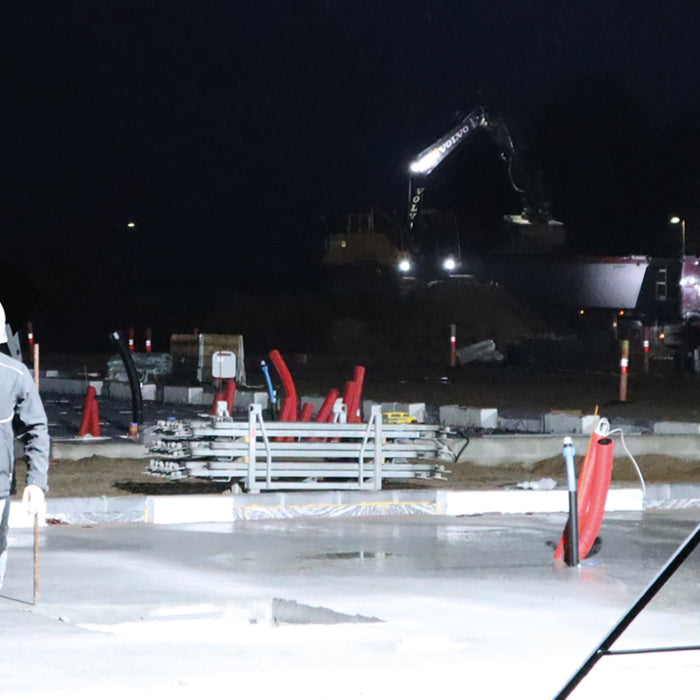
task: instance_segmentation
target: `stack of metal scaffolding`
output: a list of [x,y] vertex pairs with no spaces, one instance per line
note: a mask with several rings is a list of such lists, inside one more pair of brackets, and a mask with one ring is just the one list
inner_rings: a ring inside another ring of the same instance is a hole
[[149,474],[171,479],[202,478],[217,481],[239,483],[247,492],[254,493],[264,490],[309,489],[357,489],[380,490],[384,479],[445,479],[446,470],[440,461],[454,461],[454,455],[439,426],[418,424],[383,424],[380,407],[374,407],[368,423],[273,422],[263,420],[261,405],[250,405],[248,421],[235,421],[227,415],[182,421],[176,420],[159,421],[156,430],[156,441],[150,448]]

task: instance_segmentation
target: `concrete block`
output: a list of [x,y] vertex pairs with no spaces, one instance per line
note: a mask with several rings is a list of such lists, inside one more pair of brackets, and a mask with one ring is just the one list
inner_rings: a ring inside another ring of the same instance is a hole
[[591,434],[597,422],[597,417],[593,415],[588,415],[584,416],[577,412],[560,411],[544,413],[544,432],[549,433],[565,435],[572,434]]
[[495,408],[487,408],[465,407],[452,405],[440,407],[439,414],[440,424],[455,427],[467,427],[487,429],[496,429],[498,426],[498,410]]
[[87,391],[87,387],[91,385],[95,387],[97,396],[102,394],[104,383],[100,380],[93,380],[75,379],[55,377],[45,377],[40,380],[40,389],[43,393],[47,392],[68,395],[85,395]]
[[268,407],[269,403],[269,397],[267,392],[244,390],[238,390],[236,394],[234,405],[235,408],[246,408],[252,404],[259,404],[264,409]]
[[146,505],[145,522],[156,524],[170,524],[208,522],[231,522],[233,517],[233,496],[214,495],[216,496],[151,496],[146,499]]
[[700,424],[696,423],[665,421],[662,421],[653,423],[653,434],[668,435],[690,434],[695,435],[700,434]]
[[[447,515],[465,515],[485,513],[545,513],[568,512],[568,493],[563,488],[545,491],[514,489],[508,490],[458,491],[446,491],[444,497],[444,505],[441,503],[441,512]],[[605,511],[643,511],[643,501],[641,489],[626,488],[624,489],[610,489],[607,500]]]
[[163,386],[163,400],[165,403],[184,404],[202,404],[204,401],[204,391],[202,387],[190,387],[168,386]]
[[[127,400],[131,400],[131,389],[129,383],[117,382],[110,382],[108,386],[109,388],[109,397],[114,399]],[[157,388],[155,384],[145,384],[140,387],[143,401],[155,401],[157,397]]]
[[543,416],[533,417],[528,418],[522,417],[503,417],[499,415],[497,423],[499,429],[506,431],[520,433],[534,433],[538,434],[544,432],[544,421]]
[[307,403],[313,405],[313,415],[315,416],[318,412],[326,398],[322,396],[301,396],[300,401],[300,407]]
[[[19,528],[32,528],[34,523],[34,518],[26,513],[26,509],[20,501],[12,501],[10,505],[10,510],[8,524],[10,529]],[[42,517],[39,517],[39,526],[42,527],[46,526],[46,516]],[[12,546],[14,542],[10,541],[8,545]]]

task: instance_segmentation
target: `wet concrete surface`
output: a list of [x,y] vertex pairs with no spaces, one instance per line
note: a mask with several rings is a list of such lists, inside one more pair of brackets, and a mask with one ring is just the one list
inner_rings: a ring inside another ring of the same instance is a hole
[[[170,526],[138,525],[54,526],[41,531],[39,604],[32,606],[32,531],[21,529],[11,531],[9,571],[0,601],[0,658],[6,670],[2,698],[152,697],[161,692],[173,697],[228,696],[342,698],[473,696],[487,698],[549,698],[554,696],[696,526],[700,510],[612,514],[604,521],[602,550],[575,570],[553,563],[550,542],[560,538],[565,515],[404,516],[373,518],[301,519]],[[635,697],[696,697],[696,682],[700,675],[700,652],[673,652],[602,659],[571,697],[580,698]],[[700,552],[695,552],[617,643],[616,649],[700,644]]]

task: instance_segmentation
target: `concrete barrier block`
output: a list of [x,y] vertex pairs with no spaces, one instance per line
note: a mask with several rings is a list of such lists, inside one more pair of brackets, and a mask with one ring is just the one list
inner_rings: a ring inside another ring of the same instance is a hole
[[307,403],[313,405],[313,413],[314,417],[317,414],[326,398],[322,396],[301,396],[300,401],[300,407]]
[[[117,382],[109,382],[109,397],[113,399],[126,400],[131,400],[131,389],[129,383]],[[155,401],[157,397],[157,388],[155,384],[145,384],[141,386],[141,393],[143,401]]]
[[482,408],[455,406],[440,406],[439,415],[440,424],[456,427],[469,427],[487,429],[496,429],[498,426],[498,410],[495,408]]
[[42,392],[47,392],[68,395],[85,395],[87,391],[87,387],[91,385],[95,387],[97,396],[102,395],[104,382],[100,380],[93,380],[75,379],[55,377],[47,377],[40,379],[40,388]]
[[[486,513],[545,513],[568,512],[568,493],[564,488],[545,491],[514,489],[508,490],[460,491],[446,491],[444,498],[444,514],[453,516]],[[641,489],[626,488],[609,490],[605,511],[643,511],[643,499]]]
[[549,433],[566,435],[567,434],[591,434],[597,422],[597,417],[593,415],[588,415],[584,416],[577,412],[558,411],[544,414],[544,432]]
[[499,429],[502,430],[517,433],[534,433],[538,434],[544,432],[544,423],[543,416],[533,417],[505,417],[499,416],[497,424]]
[[231,522],[233,517],[233,496],[214,495],[216,496],[151,496],[146,499],[146,507],[145,522],[156,524],[170,524],[208,522]]
[[656,434],[674,435],[683,434],[687,435],[690,434],[695,435],[700,434],[700,424],[696,423],[665,421],[662,421],[653,423],[653,433]]
[[235,408],[246,408],[252,404],[259,404],[264,409],[268,407],[269,403],[269,397],[267,392],[263,392],[246,390],[238,390],[236,394],[234,405]]
[[165,403],[184,404],[202,404],[204,401],[204,391],[202,387],[190,387],[168,386],[163,386],[163,400]]
[[[33,528],[34,520],[33,516],[28,515],[26,509],[20,501],[12,501],[10,505],[10,510],[8,522],[8,526],[12,529],[17,528]],[[44,517],[39,516],[39,526],[42,527],[46,526],[46,518],[44,513]]]

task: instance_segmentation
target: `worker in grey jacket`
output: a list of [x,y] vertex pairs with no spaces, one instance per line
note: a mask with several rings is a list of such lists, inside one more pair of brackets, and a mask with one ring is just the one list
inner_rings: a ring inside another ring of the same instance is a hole
[[[28,370],[22,363],[4,354],[0,354],[0,506],[2,513],[0,520],[0,588],[3,583],[7,559],[7,539],[10,504],[10,496],[15,457],[14,451],[15,437],[23,443],[28,466],[27,484],[24,489],[22,501],[29,515],[41,514],[45,508],[44,492],[48,489],[48,472],[50,445],[46,415],[38,391]],[[7,343],[4,308],[0,305],[0,344]]]

